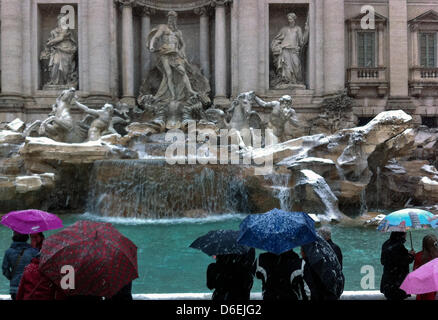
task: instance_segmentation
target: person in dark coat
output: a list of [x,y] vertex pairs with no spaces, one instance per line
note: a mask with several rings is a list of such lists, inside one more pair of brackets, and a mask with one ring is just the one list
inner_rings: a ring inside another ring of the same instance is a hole
[[332,241],[332,234],[331,229],[327,226],[325,226],[318,229],[318,232],[321,237],[328,242],[334,251],[342,268],[343,266],[343,257],[342,252],[339,246]]
[[292,250],[278,255],[268,252],[260,255],[257,261],[256,277],[262,280],[262,290],[263,300],[269,301],[276,300],[308,300],[310,293],[308,287],[303,278],[303,263],[299,256]]
[[255,272],[255,249],[251,248],[248,253],[244,255],[230,254],[216,256],[216,262],[209,265],[207,269],[207,287],[211,290],[215,289],[212,296],[212,300],[219,301],[248,301],[250,298],[250,292],[253,285],[253,280]]
[[5,253],[2,264],[2,270],[3,274],[10,282],[10,292],[12,300],[15,300],[18,289],[20,282],[22,276],[25,268],[31,261],[39,252],[35,249],[28,243],[29,236],[18,233],[14,231],[13,242],[10,247]]
[[382,292],[388,300],[403,300],[410,296],[406,294],[406,292],[400,289],[400,286],[409,272],[409,265],[414,261],[415,255],[415,251],[409,251],[405,248],[404,244],[406,240],[406,232],[392,232],[389,239],[382,245],[381,259],[381,263],[384,267],[380,287],[380,292]]

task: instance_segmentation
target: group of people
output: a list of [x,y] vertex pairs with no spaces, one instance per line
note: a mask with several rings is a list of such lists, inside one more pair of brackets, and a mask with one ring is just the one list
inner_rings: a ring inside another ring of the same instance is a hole
[[[400,287],[403,282],[410,271],[410,264],[414,263],[413,270],[414,270],[434,259],[438,257],[438,238],[432,234],[427,235],[423,238],[422,245],[422,251],[415,253],[415,251],[406,249],[404,245],[406,241],[406,232],[392,232],[389,239],[382,245],[381,259],[381,263],[384,267],[381,281],[380,290],[388,300],[403,300],[409,297]],[[436,300],[436,292],[431,292],[415,296],[417,300]]]
[[52,281],[39,271],[40,253],[45,237],[43,233],[31,234],[32,235],[22,234],[14,231],[12,239],[12,243],[5,253],[2,264],[2,273],[10,282],[10,294],[12,300],[101,300],[105,298],[107,300],[132,300],[132,282],[129,283],[118,292],[115,296],[108,298],[104,297],[82,296],[68,296],[56,285]]
[[[303,249],[301,249],[301,257],[291,249],[279,255],[269,252],[261,253],[257,259],[255,255],[255,249],[251,248],[246,255],[239,255],[231,254],[215,256],[216,261],[208,266],[207,273],[207,287],[213,291],[212,300],[220,301],[249,300],[251,290],[253,285],[254,277],[262,281],[262,292],[263,300],[269,301],[276,300],[338,300],[339,296],[334,295],[325,285],[308,261]],[[319,235],[328,243],[334,252],[342,269],[343,258],[341,249],[332,241],[330,228],[323,227],[318,230]]]

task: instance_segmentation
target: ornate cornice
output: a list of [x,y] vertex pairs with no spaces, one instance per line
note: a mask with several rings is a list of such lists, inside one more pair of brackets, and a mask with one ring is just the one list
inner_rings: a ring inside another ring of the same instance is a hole
[[234,1],[232,0],[211,0],[211,6],[214,7],[219,6],[217,7],[221,6],[225,6],[232,3]]
[[214,7],[215,6],[221,6],[226,5],[232,3],[233,0],[135,0],[137,6],[142,6],[158,10],[164,11],[168,11],[172,10],[177,11],[188,11],[192,10],[199,9],[210,6]]
[[194,9],[194,13],[200,16],[209,16],[211,11],[210,8],[211,7],[206,6],[205,7],[201,7],[197,8]]

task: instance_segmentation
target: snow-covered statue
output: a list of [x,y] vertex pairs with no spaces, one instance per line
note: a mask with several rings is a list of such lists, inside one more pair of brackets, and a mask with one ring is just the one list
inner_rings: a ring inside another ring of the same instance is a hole
[[285,141],[293,137],[292,127],[298,127],[299,125],[298,119],[295,110],[292,108],[293,104],[292,98],[288,95],[285,95],[277,101],[267,102],[256,96],[254,99],[257,104],[265,108],[272,108],[271,114],[269,120],[267,127],[272,130],[273,134],[281,141]]
[[92,121],[88,130],[88,141],[97,141],[103,136],[107,134],[115,134],[117,133],[113,127],[113,122],[114,106],[111,104],[106,104],[99,110],[91,109],[75,100],[76,106],[86,113],[96,118]]

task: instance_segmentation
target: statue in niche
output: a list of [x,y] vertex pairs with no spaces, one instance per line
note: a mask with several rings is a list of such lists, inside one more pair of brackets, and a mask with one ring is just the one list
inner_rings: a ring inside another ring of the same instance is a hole
[[73,32],[66,26],[64,19],[67,19],[67,15],[61,13],[58,17],[57,27],[50,32],[50,36],[40,56],[40,59],[46,66],[49,73],[49,80],[45,86],[77,87],[78,83],[78,75],[76,63],[76,60],[78,48]]
[[181,32],[177,27],[177,13],[171,10],[168,14],[168,23],[159,25],[151,31],[148,37],[148,46],[151,52],[157,53],[159,58],[158,68],[162,75],[161,83],[154,97],[155,100],[168,102],[173,101],[177,101],[186,102],[192,96],[198,95],[203,104],[209,104],[210,100],[208,94],[210,90],[210,86],[208,81],[197,67],[189,63],[185,51],[186,46]]
[[302,85],[304,84],[302,63],[304,62],[302,58],[303,48],[308,42],[309,35],[308,18],[305,25],[304,34],[300,26],[295,25],[297,17],[295,13],[288,13],[287,18],[290,25],[283,27],[273,40],[271,46],[275,70],[271,85],[276,89],[285,89],[292,88],[297,85]]
[[285,141],[292,138],[293,134],[290,129],[292,127],[298,127],[299,125],[298,119],[295,110],[292,108],[293,104],[292,98],[288,95],[285,95],[277,101],[270,102],[266,102],[256,96],[254,99],[257,104],[265,108],[272,108],[272,110],[269,121],[267,127],[271,129],[274,135],[281,141]]

